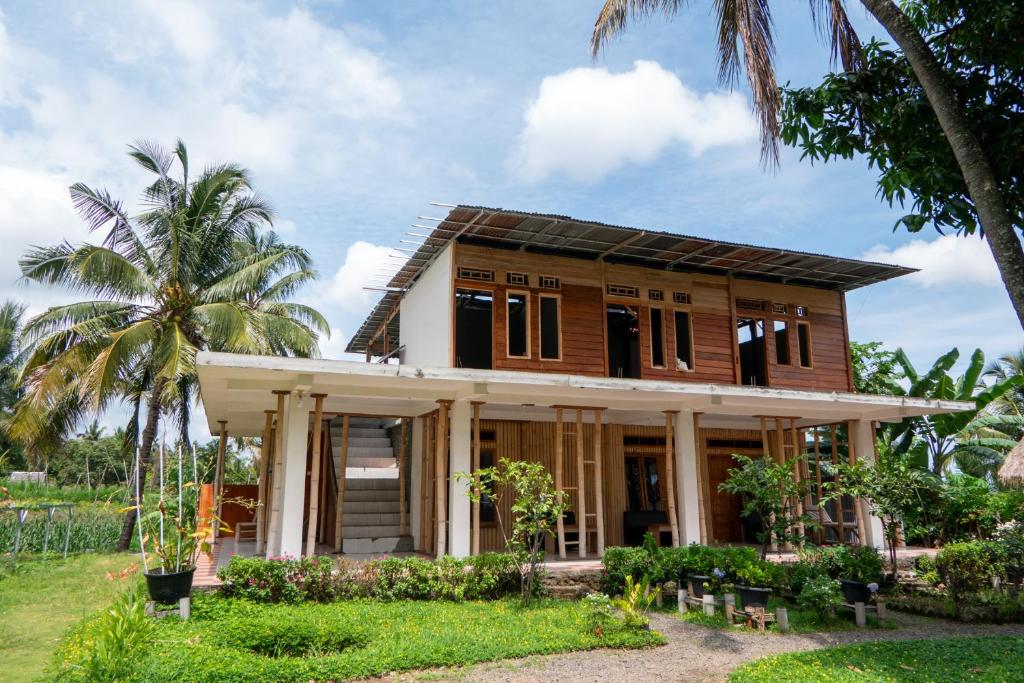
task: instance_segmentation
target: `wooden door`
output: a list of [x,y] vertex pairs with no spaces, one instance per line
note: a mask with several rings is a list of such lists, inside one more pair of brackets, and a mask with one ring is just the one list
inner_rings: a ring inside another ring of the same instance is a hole
[[708,478],[711,497],[712,535],[716,542],[732,542],[737,543],[742,541],[741,514],[742,505],[739,496],[720,491],[718,486],[728,478],[728,470],[736,466],[735,462],[731,455],[713,454],[708,453]]

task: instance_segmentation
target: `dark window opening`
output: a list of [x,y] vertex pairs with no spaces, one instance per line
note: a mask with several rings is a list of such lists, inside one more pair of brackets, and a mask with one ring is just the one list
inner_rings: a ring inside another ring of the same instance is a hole
[[629,512],[661,510],[660,485],[656,457],[625,457],[625,464]]
[[540,340],[541,344],[540,355],[541,359],[557,360],[561,358],[560,339],[560,326],[559,301],[558,297],[542,296],[540,300]]
[[665,437],[649,436],[633,436],[623,436],[623,442],[624,446],[654,446],[656,445],[665,446]]
[[658,308],[650,308],[650,322],[652,365],[656,367],[665,367],[664,349],[663,316],[662,309]]
[[[481,491],[480,510],[480,520],[481,524],[492,524],[496,523],[496,512],[495,505],[489,494],[489,490]],[[494,466],[494,450],[481,448],[480,459],[480,468],[483,469],[489,468]]]
[[507,293],[507,309],[508,357],[525,357],[529,356],[528,347],[528,302],[526,294],[518,293]]
[[707,448],[734,449],[762,449],[763,445],[761,440],[725,439],[707,439]]
[[812,366],[811,343],[810,334],[810,326],[807,324],[797,324],[799,360],[801,367],[808,368]]
[[674,318],[675,338],[677,370],[690,370],[694,369],[690,320],[690,314],[685,311],[675,311]]
[[628,307],[620,305],[608,305],[606,311],[607,319],[609,376],[613,377],[634,378],[640,378],[639,333],[639,321],[635,311]]
[[741,383],[745,385],[767,386],[764,320],[755,318],[738,318],[737,324],[741,377]]
[[774,329],[776,356],[776,362],[780,365],[790,365],[789,326],[785,320],[777,320],[773,322]]
[[493,292],[462,289],[457,289],[455,296],[456,317],[455,342],[455,356],[456,367],[480,369],[492,369],[492,320]]

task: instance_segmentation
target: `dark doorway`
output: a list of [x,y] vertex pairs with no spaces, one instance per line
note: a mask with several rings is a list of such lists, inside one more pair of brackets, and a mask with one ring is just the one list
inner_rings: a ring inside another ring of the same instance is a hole
[[766,355],[764,320],[755,318],[738,318],[737,325],[741,383],[745,385],[767,386]]
[[639,331],[639,320],[636,312],[627,306],[617,305],[609,305],[606,310],[607,320],[609,377],[640,378]]
[[741,513],[742,509],[742,501],[739,496],[724,492],[719,490],[719,485],[729,478],[729,469],[736,467],[737,463],[730,454],[708,454],[708,480],[711,497],[712,537],[717,542],[742,542],[744,538]]
[[492,324],[493,292],[459,289],[455,293],[455,367],[482,369],[492,369]]

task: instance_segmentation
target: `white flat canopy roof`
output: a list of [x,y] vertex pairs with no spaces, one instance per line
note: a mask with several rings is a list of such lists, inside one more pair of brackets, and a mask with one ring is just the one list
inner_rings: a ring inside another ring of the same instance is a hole
[[421,415],[433,409],[438,399],[470,399],[484,402],[482,417],[493,419],[551,420],[554,405],[606,408],[606,423],[655,424],[663,421],[662,411],[687,409],[702,413],[701,426],[754,427],[753,416],[796,417],[800,426],[859,419],[890,421],[912,416],[973,410],[973,403],[838,392],[824,392],[688,382],[608,378],[560,374],[376,364],[335,360],[273,357],[201,352],[196,361],[204,407],[212,430],[219,421],[226,421],[229,434],[237,436],[259,435],[262,431],[265,411],[276,408],[275,390],[326,394],[324,412],[407,417]]

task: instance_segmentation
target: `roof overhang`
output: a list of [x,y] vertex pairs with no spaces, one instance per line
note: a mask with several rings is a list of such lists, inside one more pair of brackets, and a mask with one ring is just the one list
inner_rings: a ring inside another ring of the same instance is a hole
[[702,426],[746,427],[755,416],[794,417],[799,427],[856,419],[892,422],[906,417],[973,410],[973,403],[838,392],[820,392],[728,385],[593,377],[574,375],[379,364],[334,360],[271,357],[201,352],[196,361],[204,407],[210,426],[226,420],[228,432],[236,437],[261,434],[265,411],[275,408],[274,390],[326,394],[324,409],[327,413],[415,417],[434,409],[437,399],[484,401],[484,417],[494,419],[549,420],[552,406],[604,407],[607,422],[631,424],[656,424],[663,411],[687,409],[702,413]]
[[430,230],[416,250],[407,258],[389,282],[383,295],[347,346],[346,352],[361,353],[381,334],[384,324],[395,323],[388,336],[397,339],[397,321],[392,314],[401,297],[449,244],[455,242],[474,244],[503,249],[631,265],[673,272],[701,273],[843,291],[848,291],[914,272],[912,268],[793,250],[766,247],[661,231],[614,225],[551,214],[542,214],[476,206],[451,206],[446,218],[420,218],[438,222],[432,229],[420,224],[415,227]]

